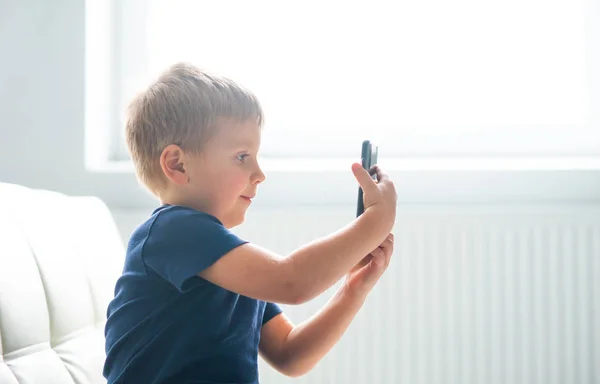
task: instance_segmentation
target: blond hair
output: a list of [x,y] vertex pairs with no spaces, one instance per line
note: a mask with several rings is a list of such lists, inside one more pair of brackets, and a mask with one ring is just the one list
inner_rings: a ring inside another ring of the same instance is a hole
[[129,104],[126,125],[126,142],[135,167],[137,177],[154,195],[159,196],[167,181],[160,166],[160,156],[165,147],[172,144],[178,145],[185,151],[199,153],[217,130],[218,121],[224,118],[242,121],[255,119],[260,126],[263,121],[263,113],[259,102],[255,95],[229,79],[205,72],[190,64],[184,63],[177,63],[166,70],[145,90],[137,95]]

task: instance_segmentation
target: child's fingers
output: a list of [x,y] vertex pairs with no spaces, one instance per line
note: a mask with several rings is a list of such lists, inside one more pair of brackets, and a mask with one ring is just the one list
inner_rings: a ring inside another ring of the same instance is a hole
[[380,246],[380,250],[381,248],[384,252],[385,257],[384,264],[386,268],[389,264],[391,257],[393,253],[394,245],[394,236],[391,232],[386,238],[382,244]]
[[378,266],[385,264],[386,259],[386,255],[384,250],[380,247],[378,247],[369,254],[371,254],[373,258],[372,259],[374,263]]
[[378,183],[379,182],[390,179],[389,178],[389,174],[378,165],[374,165],[368,172],[372,175],[376,175]]
[[373,256],[373,261],[378,268],[385,267],[386,263],[387,264],[386,260],[386,256],[385,253],[381,252],[382,253],[377,253],[377,255]]
[[394,236],[391,232],[386,238],[380,245],[380,247],[387,248],[393,247],[394,240]]

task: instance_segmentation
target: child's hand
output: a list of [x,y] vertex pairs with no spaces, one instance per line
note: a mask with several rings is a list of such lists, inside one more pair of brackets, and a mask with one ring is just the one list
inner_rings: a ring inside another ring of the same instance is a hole
[[389,265],[390,259],[393,252],[394,244],[394,236],[391,232],[382,243],[374,250],[349,271],[344,282],[344,287],[351,295],[355,295],[364,298],[372,289]]
[[[369,171],[365,170],[359,163],[353,163],[352,168],[355,177],[363,191],[363,200],[365,211],[375,207],[382,207],[381,213],[386,216],[390,216],[393,222],[395,218],[397,195],[394,184],[390,179],[389,176],[383,169],[376,165]],[[369,173],[377,175],[377,181],[373,180]]]

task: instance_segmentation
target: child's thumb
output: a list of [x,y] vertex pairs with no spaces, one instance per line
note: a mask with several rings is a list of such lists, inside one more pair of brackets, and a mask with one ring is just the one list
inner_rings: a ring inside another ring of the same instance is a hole
[[373,180],[367,170],[363,168],[361,164],[357,163],[352,163],[352,170],[355,177],[361,187],[365,191],[367,191],[375,185]]

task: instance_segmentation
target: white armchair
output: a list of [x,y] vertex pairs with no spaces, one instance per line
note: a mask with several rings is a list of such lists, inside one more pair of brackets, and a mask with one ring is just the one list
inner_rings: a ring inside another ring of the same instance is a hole
[[0,384],[55,384],[74,383],[78,384],[107,383],[101,374],[104,360],[104,327],[107,306],[113,294],[114,285],[121,272],[124,248],[114,221],[106,205],[95,197],[72,197],[51,191],[30,189],[19,185],[0,183]]

